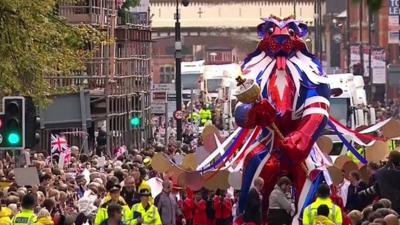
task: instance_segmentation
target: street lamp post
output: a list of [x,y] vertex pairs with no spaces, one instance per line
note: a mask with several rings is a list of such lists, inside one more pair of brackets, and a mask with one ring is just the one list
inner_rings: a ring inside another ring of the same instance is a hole
[[[181,79],[181,67],[182,53],[181,32],[180,27],[180,23],[179,18],[180,20],[179,5],[179,0],[176,0],[176,4],[175,25],[175,78],[176,100],[176,110],[181,112],[182,108],[182,100]],[[177,140],[180,141],[182,140],[182,119],[178,118],[176,118],[177,130]],[[182,4],[186,7],[189,3],[189,0],[182,0]]]

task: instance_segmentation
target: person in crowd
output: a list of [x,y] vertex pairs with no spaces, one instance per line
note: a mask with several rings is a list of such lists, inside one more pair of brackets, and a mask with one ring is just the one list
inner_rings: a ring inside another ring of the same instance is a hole
[[393,214],[388,214],[390,215],[386,215],[384,218],[384,222],[385,221],[387,225],[399,225],[399,221],[398,216],[397,216]]
[[2,206],[0,206],[0,225],[11,225],[11,218],[13,214],[12,210],[8,207]]
[[34,213],[34,209],[36,204],[36,200],[34,195],[32,194],[26,194],[22,199],[21,206],[22,208],[21,212],[16,215],[12,220],[12,225],[30,225],[36,223],[37,219],[37,217]]
[[132,213],[133,217],[131,225],[146,225],[144,224],[159,225],[164,224],[161,220],[160,215],[156,206],[152,204],[151,203],[150,198],[151,194],[150,189],[144,188],[142,189],[141,189],[139,193],[141,202],[136,204],[132,207]]
[[138,200],[140,201],[140,197],[139,193],[141,189],[147,189],[151,191],[151,189],[149,185],[145,179],[144,178],[144,174],[139,171],[134,171],[132,174],[133,177],[135,181],[135,189],[136,195],[139,199]]
[[387,164],[376,172],[376,182],[371,186],[363,191],[359,192],[359,195],[364,196],[374,196],[379,195],[380,197],[389,199],[392,203],[392,208],[398,213],[400,213],[400,182],[396,182],[400,179],[400,152],[396,151],[392,151],[389,155]]
[[49,211],[45,208],[42,208],[37,215],[37,223],[36,221],[35,225],[54,225],[54,221],[53,221]]
[[129,176],[125,178],[124,183],[124,187],[122,188],[121,195],[124,199],[130,208],[135,204],[139,202],[137,198],[137,196],[135,196],[135,180],[133,176]]
[[215,211],[213,201],[215,193],[212,191],[208,191],[204,190],[201,194],[202,200],[203,198],[206,202],[206,206],[207,224],[210,225],[215,225]]
[[251,222],[257,225],[261,225],[262,223],[262,196],[261,191],[264,185],[264,181],[261,177],[257,177],[254,181],[254,187],[251,188],[247,197],[246,205],[245,205],[243,218],[244,222],[250,223]]
[[372,206],[367,206],[369,207],[364,208],[362,212],[363,217],[362,220],[363,221],[367,221],[369,216],[373,211]]
[[105,131],[100,127],[99,126],[97,130],[98,134],[96,138],[97,145],[96,148],[96,154],[99,156],[105,155],[106,154],[105,150],[106,152],[107,135],[106,131]]
[[207,123],[212,120],[212,114],[211,110],[207,108],[206,104],[203,104],[203,105],[200,111],[199,110],[199,114],[201,119],[201,125],[205,125]]
[[232,200],[227,197],[226,196],[226,192],[223,190],[218,190],[216,195],[213,200],[213,205],[215,212],[216,225],[229,225],[232,221]]
[[373,162],[369,162],[367,165],[367,172],[369,176],[368,186],[369,184],[369,186],[373,185],[376,181],[376,175],[377,171],[381,168],[380,167],[377,163]]
[[316,225],[335,225],[329,218],[329,211],[330,211],[328,206],[324,204],[321,204],[317,209],[317,214],[314,220],[313,224]]
[[320,205],[327,205],[329,209],[329,213],[328,218],[335,224],[342,224],[343,221],[340,207],[334,204],[330,197],[330,187],[326,183],[322,183],[318,188],[317,193],[317,199],[310,205],[305,208],[303,214],[303,225],[308,225],[312,224],[315,219],[317,215],[317,210]]
[[382,204],[384,208],[386,208],[391,209],[392,208],[392,204],[390,200],[385,198],[381,198],[383,199],[379,199],[378,202]]
[[186,221],[186,224],[189,225],[193,225],[193,219],[194,215],[195,207],[192,194],[193,195],[191,191],[186,191],[188,192],[184,197],[182,209],[182,212]]
[[338,185],[339,196],[340,196],[342,200],[344,205],[346,205],[348,200],[347,201],[349,187],[350,185],[350,181],[346,178],[345,173],[343,170],[342,173],[344,178],[342,182]]
[[122,221],[122,209],[121,205],[113,203],[110,203],[108,206],[107,210],[108,218],[101,223],[101,225],[124,225],[124,223]]
[[291,182],[289,178],[285,177],[281,177],[278,181],[274,188],[269,197],[268,222],[269,225],[282,225],[284,224],[289,225],[291,222],[291,217],[290,213],[291,209],[291,199],[287,197],[291,187]]
[[131,214],[130,210],[128,206],[124,200],[120,195],[121,187],[119,184],[109,184],[108,186],[109,198],[107,197],[105,198],[104,203],[101,204],[96,215],[94,225],[99,225],[107,219],[108,219],[107,209],[110,204],[119,204],[122,208],[122,216],[123,223],[127,223],[132,220],[131,219]]
[[196,194],[194,202],[194,208],[195,208],[193,221],[193,225],[212,225],[208,223],[208,220],[206,210],[207,203],[206,202],[202,197],[202,195],[201,191],[197,191]]
[[348,216],[351,222],[351,225],[356,225],[360,224],[360,223],[362,220],[363,216],[361,212],[357,210],[351,210],[353,211],[349,212],[347,216]]
[[[176,219],[178,215],[181,216],[182,214],[181,210],[179,208],[175,198],[171,195],[172,187],[172,182],[168,180],[164,180],[162,185],[163,187],[162,191],[156,198],[154,202],[158,209],[161,216],[161,218],[163,225],[175,225],[176,223]],[[182,218],[182,223],[184,224],[186,223],[185,218]]]
[[367,184],[361,180],[361,176],[359,172],[357,171],[352,171],[350,174],[350,181],[351,183],[348,189],[347,202],[345,207],[347,211],[356,210],[360,210],[360,211],[364,208],[369,204],[368,199],[360,197],[357,193],[367,188]]

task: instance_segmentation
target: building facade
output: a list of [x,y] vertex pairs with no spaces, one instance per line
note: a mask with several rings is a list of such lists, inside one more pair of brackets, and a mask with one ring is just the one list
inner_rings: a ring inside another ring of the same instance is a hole
[[[305,22],[309,27],[309,37],[306,41],[309,47],[315,51],[317,46],[314,42],[315,6],[316,1],[312,0],[283,1],[275,0],[221,0],[217,1],[207,0],[190,0],[189,6],[185,7],[180,4],[180,16],[184,61],[188,61],[205,60],[206,64],[220,64],[239,63],[245,58],[247,54],[254,50],[259,40],[256,33],[256,26],[262,22],[261,18],[263,18],[273,15],[284,18],[295,14],[297,18]],[[174,31],[175,21],[174,16],[176,9],[176,1],[162,0],[150,0],[152,12],[152,16],[153,38],[154,42],[153,49],[153,60],[154,84],[163,80],[158,77],[163,73],[165,66],[174,67]],[[322,16],[326,13],[326,5],[325,1],[317,1],[320,7]],[[320,35],[321,39],[320,45],[321,53],[325,48],[324,36]],[[323,24],[321,24],[321,32],[323,29]]]
[[[349,45],[358,45],[362,42],[364,54],[364,63],[368,58],[368,47],[371,42],[372,49],[377,48],[381,48],[385,51],[386,58],[385,60],[387,67],[385,80],[380,83],[376,84],[373,81],[374,74],[371,76],[367,75],[369,71],[364,71],[364,75],[367,91],[371,92],[370,100],[383,102],[389,99],[400,97],[400,66],[399,43],[399,37],[398,35],[400,27],[398,17],[399,19],[399,0],[383,0],[381,9],[369,18],[368,13],[368,8],[365,3],[361,8],[359,3],[351,2],[348,6],[348,13],[344,13],[343,23],[349,22],[348,31],[344,25],[342,29],[343,36],[349,31]],[[348,65],[347,57],[349,57],[347,45],[344,41],[341,46],[341,52],[340,56],[341,62],[341,67],[347,69]],[[369,36],[369,24],[370,26],[371,33]],[[397,32],[390,32],[394,28]],[[361,19],[361,27],[360,24],[360,17]],[[397,33],[397,36],[393,37]]]
[[[71,86],[90,91],[90,104],[93,123],[88,131],[92,141],[91,147],[94,147],[94,133],[99,127],[107,133],[107,152],[112,151],[122,145],[126,145],[128,149],[145,147],[146,143],[151,137],[150,119],[151,91],[151,52],[152,42],[148,1],[141,1],[137,7],[123,10],[119,9],[115,0],[85,0],[70,4],[59,4],[59,13],[71,24],[86,24],[91,25],[107,33],[107,37],[111,42],[97,46],[92,46],[97,48],[94,56],[86,61],[86,69],[71,76],[65,77],[50,78],[49,83],[55,87]],[[139,125],[132,126],[131,118],[139,118]]]

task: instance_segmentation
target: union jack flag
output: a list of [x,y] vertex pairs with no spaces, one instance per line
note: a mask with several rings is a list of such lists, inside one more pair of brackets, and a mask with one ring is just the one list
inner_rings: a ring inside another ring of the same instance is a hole
[[54,135],[52,133],[51,138],[51,153],[61,153],[65,151],[70,148],[69,147],[67,141],[64,137],[57,135],[58,134]]
[[68,145],[67,141],[64,136],[56,135],[58,134],[54,135],[52,133],[51,138],[51,157],[53,157],[57,156],[58,159],[61,160],[61,157],[63,159],[65,164],[67,164],[70,162],[71,158],[71,151],[69,146]]

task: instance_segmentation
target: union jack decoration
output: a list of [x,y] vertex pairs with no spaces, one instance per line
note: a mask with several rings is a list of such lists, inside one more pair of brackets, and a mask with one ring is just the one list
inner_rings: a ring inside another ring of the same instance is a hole
[[64,137],[57,135],[53,135],[52,133],[51,138],[51,153],[60,153],[65,151],[69,149],[69,147],[67,141]]

